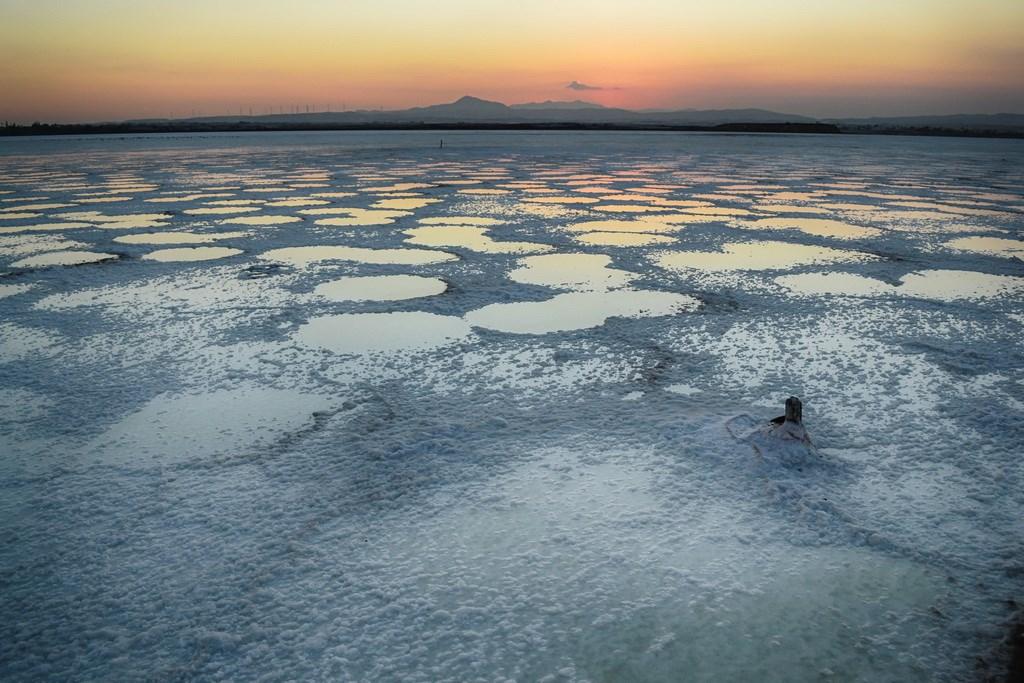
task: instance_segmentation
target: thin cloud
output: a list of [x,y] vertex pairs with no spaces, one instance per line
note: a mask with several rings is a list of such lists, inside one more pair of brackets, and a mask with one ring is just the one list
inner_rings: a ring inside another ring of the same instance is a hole
[[579,91],[595,91],[604,90],[605,88],[598,86],[591,85],[585,84],[574,80],[564,87],[568,89]]

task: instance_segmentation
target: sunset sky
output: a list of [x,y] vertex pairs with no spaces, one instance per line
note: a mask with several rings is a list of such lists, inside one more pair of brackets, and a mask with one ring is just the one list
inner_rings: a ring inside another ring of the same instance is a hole
[[[449,101],[465,94],[511,103],[552,99],[580,99],[629,108],[709,108],[753,106],[818,116],[1024,111],[1024,0],[717,1],[647,0],[215,0],[0,0],[0,120],[82,121],[215,114],[282,107],[399,108]],[[567,89],[573,81],[594,89]]]

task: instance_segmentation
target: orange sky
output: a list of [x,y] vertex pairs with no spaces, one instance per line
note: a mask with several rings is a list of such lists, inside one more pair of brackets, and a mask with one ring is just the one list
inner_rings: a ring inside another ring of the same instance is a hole
[[[508,102],[579,98],[621,107],[696,108],[754,106],[819,116],[928,113],[1024,111],[1024,0],[794,1],[720,0],[716,3],[657,0],[433,0],[295,0],[207,0],[0,0],[0,119],[72,121],[213,114],[284,107],[397,108],[448,101],[467,94]],[[573,80],[603,89],[576,91],[565,88]]]

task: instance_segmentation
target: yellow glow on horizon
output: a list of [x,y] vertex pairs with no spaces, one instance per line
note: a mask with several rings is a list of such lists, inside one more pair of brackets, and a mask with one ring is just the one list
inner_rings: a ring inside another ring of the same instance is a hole
[[[827,102],[831,96],[875,98],[878,112],[898,106],[900,92],[930,93],[953,109],[978,110],[971,98],[983,95],[1024,108],[1024,5],[1016,0],[913,0],[863,3],[727,0],[714,5],[656,0],[562,0],[559,4],[537,0],[348,1],[310,0],[292,5],[264,0],[170,1],[84,0],[71,4],[51,0],[0,0],[0,118],[62,120],[188,115],[194,108],[208,114],[295,104],[402,107],[438,103],[466,93],[504,101],[580,98],[623,107],[711,107],[723,104],[785,108],[785,102]],[[604,86],[604,90],[571,91],[564,86],[572,80]]]

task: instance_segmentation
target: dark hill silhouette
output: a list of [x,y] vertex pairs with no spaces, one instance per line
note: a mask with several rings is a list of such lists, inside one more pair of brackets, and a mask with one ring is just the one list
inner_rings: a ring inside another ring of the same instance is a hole
[[471,96],[464,96],[452,102],[400,110],[368,110],[315,112],[283,114],[210,116],[181,119],[152,119],[105,123],[16,125],[0,128],[0,136],[58,134],[196,132],[297,130],[353,130],[470,129],[493,130],[636,130],[762,133],[834,133],[966,136],[1024,138],[1024,115],[1013,114],[857,118],[818,120],[810,117],[755,108],[703,110],[631,110],[609,107],[581,100],[532,102],[512,106]]
[[826,119],[829,122],[848,127],[915,129],[938,129],[961,130],[1024,131],[1024,114],[1000,113],[994,114],[921,115],[917,116],[881,117]]
[[668,126],[691,125],[711,126],[726,123],[814,123],[815,119],[793,114],[787,114],[758,109],[722,110],[686,110],[662,112],[640,112],[585,103],[580,101],[564,103],[560,102],[530,103],[514,106],[465,95],[454,102],[400,110],[361,110],[345,112],[328,112],[247,116],[219,116],[184,119],[195,122],[236,122],[240,121],[319,124],[332,123],[345,124],[368,123],[488,123],[493,124],[564,123],[616,125],[657,125]]

